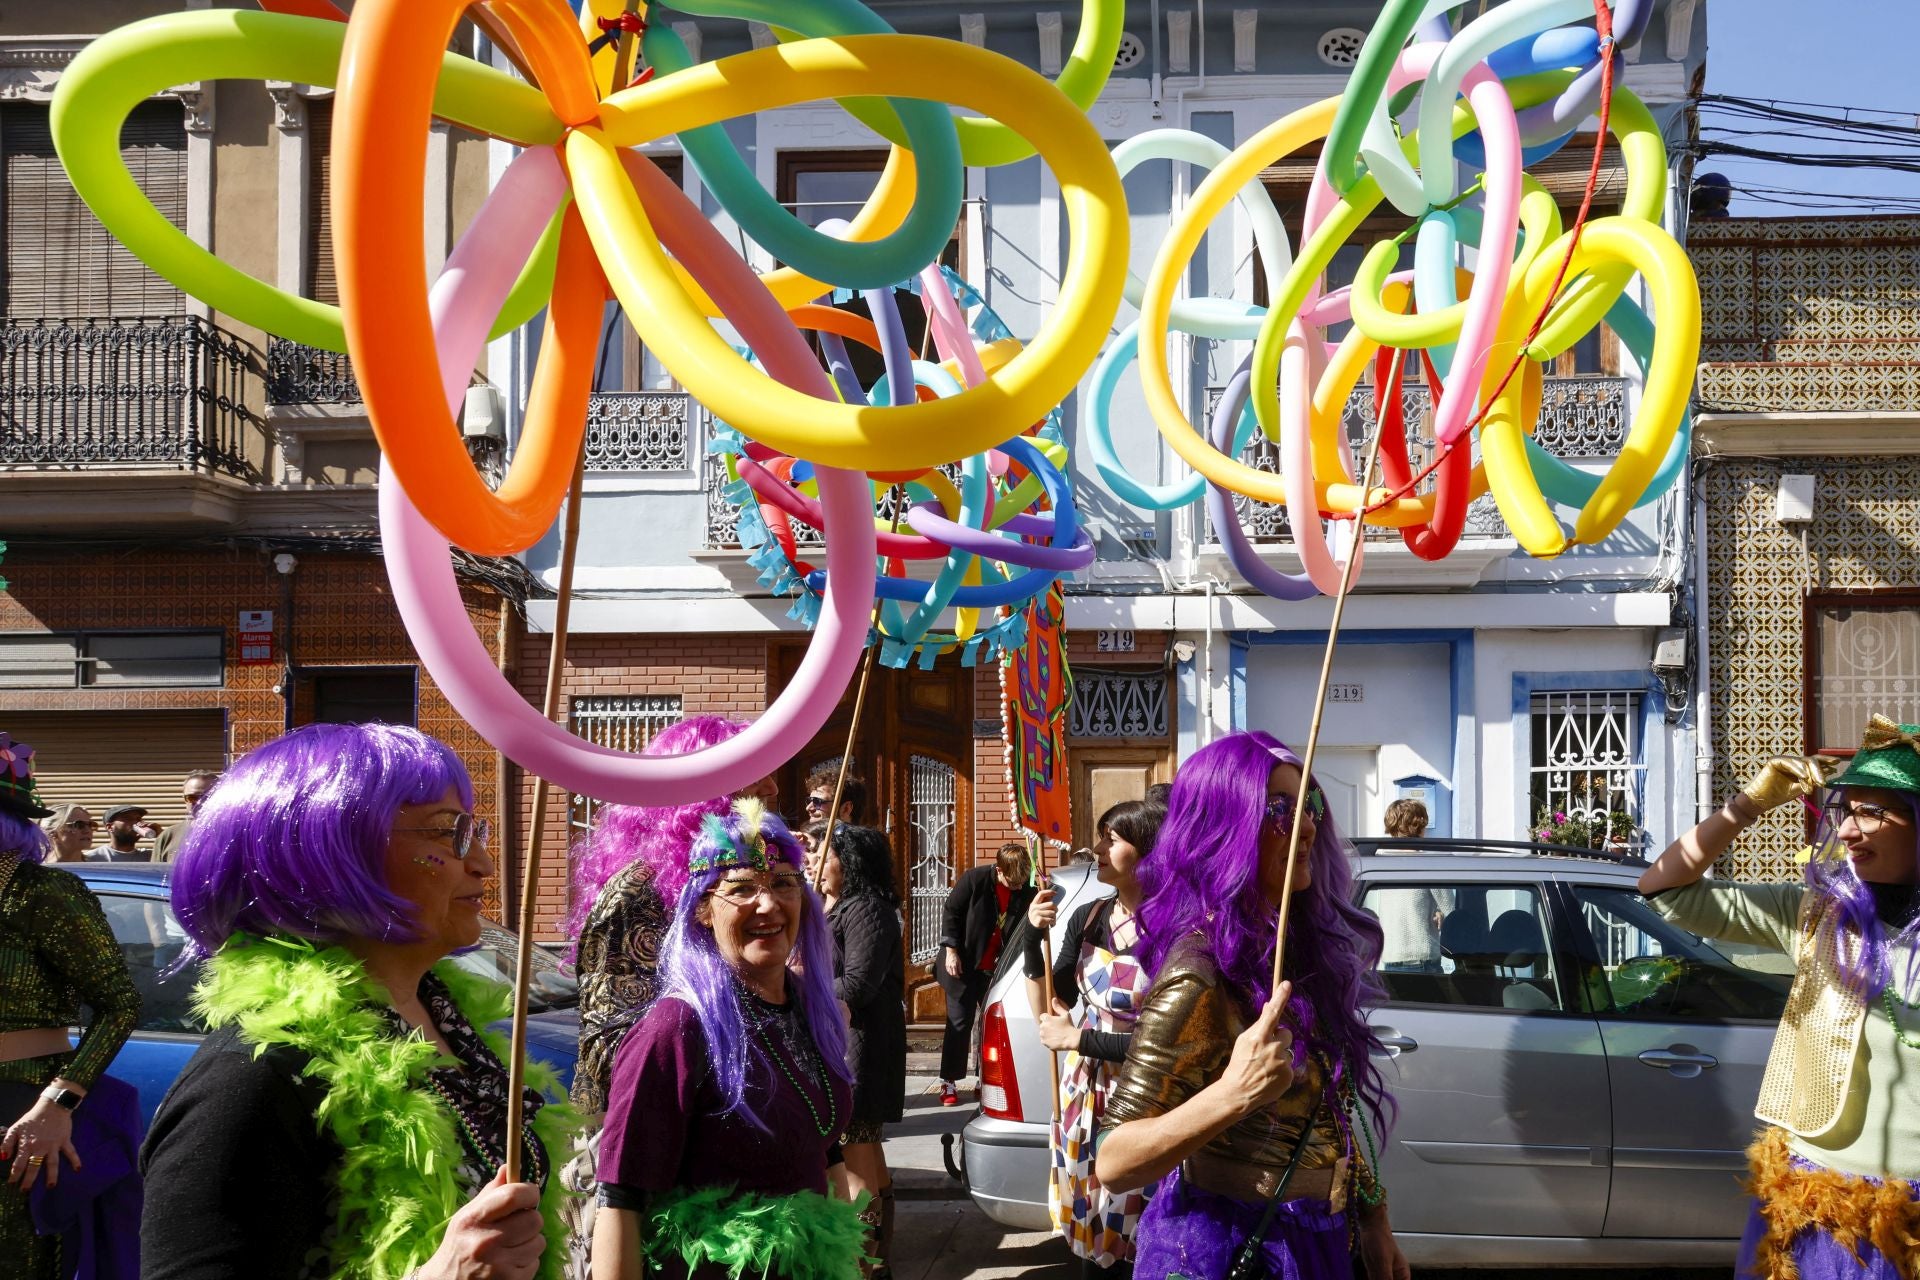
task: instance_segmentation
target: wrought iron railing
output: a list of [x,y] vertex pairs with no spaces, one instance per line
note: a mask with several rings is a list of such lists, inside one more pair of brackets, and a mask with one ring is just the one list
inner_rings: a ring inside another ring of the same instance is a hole
[[266,398],[268,405],[359,404],[362,400],[350,357],[344,353],[327,351],[277,337],[269,337],[266,360],[267,375]]
[[591,472],[654,474],[684,474],[692,472],[697,457],[692,397],[680,392],[638,391],[593,394],[589,402],[586,436],[586,468]]
[[250,404],[259,366],[255,348],[198,316],[138,318],[0,320],[0,465],[96,467],[139,466],[212,471],[252,479],[258,475],[254,459],[263,440],[261,425]]
[[1600,376],[1557,376],[1544,379],[1542,410],[1534,432],[1534,439],[1555,456],[1567,459],[1609,458],[1618,453],[1627,436],[1627,383],[1624,378]]

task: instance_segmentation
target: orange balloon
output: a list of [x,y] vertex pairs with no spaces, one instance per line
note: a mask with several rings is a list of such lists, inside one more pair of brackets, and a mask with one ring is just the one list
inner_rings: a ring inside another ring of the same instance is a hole
[[[336,259],[347,343],[379,443],[424,517],[450,541],[479,554],[506,555],[528,548],[546,533],[566,495],[582,441],[606,285],[579,218],[568,206],[547,327],[518,453],[498,492],[490,491],[473,468],[444,395],[428,303],[423,220],[427,125],[443,51],[464,9],[463,0],[360,0],[345,37],[336,110],[334,223],[339,241]],[[515,30],[550,91],[567,80],[548,58],[556,43],[534,38],[553,24],[551,13]],[[561,31],[578,44],[578,34],[565,22]],[[592,83],[575,80],[590,95]]]

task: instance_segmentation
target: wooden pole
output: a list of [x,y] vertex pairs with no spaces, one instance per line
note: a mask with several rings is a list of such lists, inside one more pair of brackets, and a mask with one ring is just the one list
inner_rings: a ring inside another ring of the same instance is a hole
[[[878,656],[881,642],[877,634],[870,644],[856,689],[856,695],[848,729],[847,737],[828,811],[826,827],[822,837],[822,846],[816,859],[812,887],[817,894],[820,890],[827,856],[831,849],[831,840],[838,821],[838,814],[855,749],[856,738],[862,715],[867,688]],[[897,534],[906,496],[903,488],[896,486],[892,491],[894,502],[892,528]],[[877,628],[880,615],[880,604],[876,601],[872,623]]]
[[[1289,834],[1285,874],[1277,924],[1275,954],[1272,972],[1272,989],[1277,992],[1281,982],[1287,930],[1299,844],[1300,828],[1299,816],[1305,809],[1329,685],[1330,675],[1344,609],[1365,535],[1364,514],[1365,496],[1371,493],[1384,428],[1377,413],[1376,429],[1368,452],[1361,482],[1361,510],[1355,512],[1353,538],[1336,593],[1313,708],[1309,734],[1302,755],[1299,790],[1295,798],[1295,818]],[[1386,392],[1398,397],[1404,351],[1396,350]]]
[[[518,944],[516,948],[506,1126],[506,1175],[509,1182],[521,1180],[524,1078],[527,1047],[526,1028],[531,971],[533,919],[536,906],[541,832],[546,809],[547,780],[535,775],[521,876]],[[573,573],[578,545],[584,476],[584,450],[574,470],[563,528],[556,610],[543,703],[544,716],[551,721],[557,715],[567,642]]]
[[[1042,978],[1046,1011],[1050,1012],[1055,995],[1052,978],[1054,963],[1050,929],[1042,932],[1042,941],[1044,972]],[[1059,1050],[1050,1049],[1052,1087],[1050,1094],[1052,1120],[1057,1124],[1061,1117],[1060,1093],[1061,1089],[1061,1071]],[[1031,836],[1032,847],[1030,854],[1035,860],[1037,883],[1043,888],[1051,888],[1051,878],[1045,866],[1045,842],[1037,836]],[[1056,919],[1058,919],[1059,904],[1055,903]]]

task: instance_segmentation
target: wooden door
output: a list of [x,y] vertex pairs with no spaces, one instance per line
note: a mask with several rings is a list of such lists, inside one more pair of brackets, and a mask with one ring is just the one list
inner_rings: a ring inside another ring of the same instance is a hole
[[1070,750],[1072,826],[1075,849],[1090,847],[1096,834],[1094,828],[1097,818],[1114,804],[1143,797],[1150,784],[1172,780],[1171,752],[1165,747],[1133,745],[1084,745],[1076,745]]
[[[887,833],[893,850],[896,886],[902,897],[907,967],[904,995],[912,1022],[939,1022],[944,1016],[944,996],[931,975],[940,929],[940,908],[958,873],[972,865],[971,796],[971,671],[948,659],[930,671],[874,669],[854,741],[854,767],[867,784],[867,810],[860,820]],[[802,751],[778,772],[781,810],[798,820],[804,818],[805,775],[817,763],[837,760],[845,752],[857,677],[828,721]],[[798,647],[781,646],[774,653],[775,694],[791,678],[802,653]]]

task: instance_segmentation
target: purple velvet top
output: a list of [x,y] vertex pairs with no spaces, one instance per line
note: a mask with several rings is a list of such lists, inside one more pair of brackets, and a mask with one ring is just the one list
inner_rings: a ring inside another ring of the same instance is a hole
[[[722,1102],[709,1068],[703,1031],[692,1009],[676,997],[658,999],[624,1038],[614,1061],[597,1181],[640,1192],[720,1186],[780,1196],[804,1190],[827,1193],[828,1149],[836,1143],[850,1116],[851,1092],[847,1084],[829,1072],[831,1107],[819,1091],[819,1072],[787,1059],[786,1066],[809,1093],[803,1097],[787,1074],[769,1061],[760,1037],[751,1038],[744,1103],[766,1123],[764,1131],[740,1113],[715,1114]],[[832,1117],[832,1132],[821,1135],[814,1114]],[[797,1005],[788,1016],[799,1019]]]

